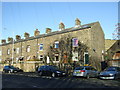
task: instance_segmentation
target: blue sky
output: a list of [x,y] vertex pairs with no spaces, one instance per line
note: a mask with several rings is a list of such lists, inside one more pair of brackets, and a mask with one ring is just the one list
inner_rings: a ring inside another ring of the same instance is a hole
[[82,21],[81,22],[82,25],[94,22],[99,21],[103,30],[105,34],[105,38],[108,39],[112,39],[112,34],[114,31],[116,27],[115,26],[118,22],[118,3],[116,2],[3,2],[2,5],[2,39],[7,39],[8,37],[12,37],[16,35],[21,35],[23,39],[24,35],[24,32],[26,32],[30,33],[30,37],[34,35],[34,31],[36,28],[39,29],[41,34],[44,34],[45,32],[45,28],[49,27],[50,29],[51,27],[52,31],[56,31],[58,30],[58,26],[61,21],[64,23],[66,28],[69,28],[74,26],[75,24],[75,19],[78,18]]

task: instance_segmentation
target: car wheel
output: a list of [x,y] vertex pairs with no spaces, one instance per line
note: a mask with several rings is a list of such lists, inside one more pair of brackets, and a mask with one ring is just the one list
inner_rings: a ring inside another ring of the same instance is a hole
[[40,76],[42,76],[42,72],[40,70],[39,75]]
[[52,73],[52,77],[55,77],[55,73]]
[[88,73],[86,77],[88,80],[90,77]]

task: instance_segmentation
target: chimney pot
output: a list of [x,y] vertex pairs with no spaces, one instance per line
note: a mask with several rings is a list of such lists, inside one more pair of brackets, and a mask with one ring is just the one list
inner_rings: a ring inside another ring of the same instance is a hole
[[16,39],[17,41],[21,39],[21,36],[20,35],[16,35]]
[[24,35],[25,38],[29,38],[30,34],[29,36],[29,33],[25,32]]
[[46,33],[50,33],[51,31],[51,29],[50,28],[46,28]]
[[13,38],[12,37],[8,37],[8,42],[13,42]]
[[65,26],[63,22],[62,21],[59,25],[59,29],[60,31],[65,29]]
[[81,25],[81,21],[77,18],[76,17],[75,23],[75,27],[80,27]]
[[5,38],[4,40],[3,38],[1,41],[2,44],[5,44],[6,42]]
[[36,36],[40,35],[40,32],[37,28],[34,32],[34,36]]

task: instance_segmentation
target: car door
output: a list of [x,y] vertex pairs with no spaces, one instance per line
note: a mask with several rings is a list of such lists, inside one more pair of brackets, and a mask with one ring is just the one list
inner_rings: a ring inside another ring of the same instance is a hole
[[91,67],[92,76],[95,77],[99,76],[98,75],[98,72],[95,68]]
[[50,69],[48,65],[46,68],[46,76],[49,76],[50,74],[50,70],[49,72]]
[[46,68],[47,67],[43,66],[41,68],[42,75],[46,75]]
[[85,68],[87,72],[87,76],[88,74],[90,78],[92,76],[91,67],[87,67]]
[[117,70],[118,75],[117,75],[119,79],[120,77],[120,68],[119,66]]

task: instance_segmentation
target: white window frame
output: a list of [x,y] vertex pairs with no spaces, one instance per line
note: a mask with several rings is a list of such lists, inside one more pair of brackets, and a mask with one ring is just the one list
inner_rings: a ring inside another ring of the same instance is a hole
[[7,49],[7,55],[10,55],[10,49]]
[[26,52],[30,52],[30,45],[27,45],[27,47],[26,50],[27,48]]
[[2,51],[0,49],[0,57],[2,55]]
[[[42,51],[43,51],[43,44],[42,42],[39,46],[39,50]],[[42,50],[41,48],[42,46]]]
[[[40,55],[39,57],[41,62],[42,61],[43,61],[43,58],[44,58],[43,55]],[[41,59],[42,59],[42,60],[41,60]]]
[[32,58],[29,56],[27,56],[26,59],[29,60]]
[[[60,48],[59,47],[59,41],[56,41],[55,44],[54,48]],[[58,47],[57,46],[56,44],[58,44]]]
[[19,54],[19,52],[20,48],[16,48],[16,53]]
[[17,57],[16,60],[17,61],[20,59]]

